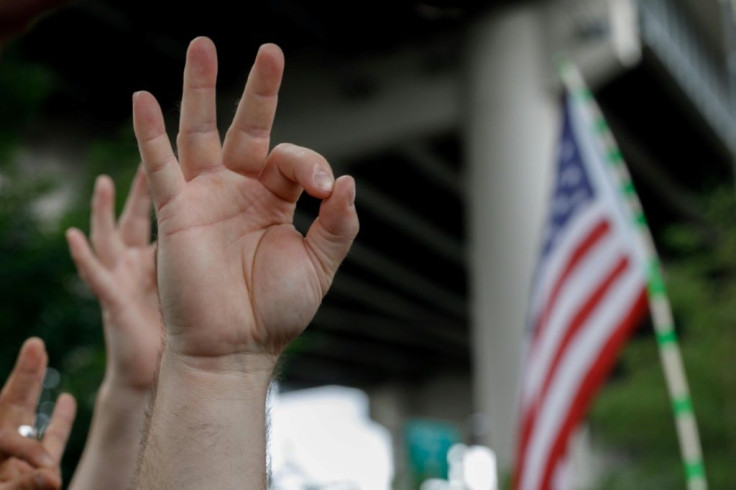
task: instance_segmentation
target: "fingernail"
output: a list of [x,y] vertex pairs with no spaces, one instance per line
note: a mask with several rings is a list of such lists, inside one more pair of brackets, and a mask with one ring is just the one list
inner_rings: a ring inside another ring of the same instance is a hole
[[41,457],[40,461],[42,466],[46,466],[50,467],[55,465],[54,461],[50,456],[46,455],[46,456]]
[[330,174],[323,170],[318,170],[314,177],[314,181],[318,188],[324,191],[331,191],[333,187],[334,183],[334,179]]

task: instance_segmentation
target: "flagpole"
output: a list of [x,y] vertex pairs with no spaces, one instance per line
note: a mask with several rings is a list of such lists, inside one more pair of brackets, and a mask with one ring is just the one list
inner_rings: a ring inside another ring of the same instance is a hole
[[633,219],[633,225],[645,253],[647,268],[646,274],[648,300],[658,343],[658,348],[674,416],[688,490],[704,490],[708,489],[699,435],[674,324],[671,308],[662,274],[662,270],[653,239],[629,173],[625,165],[619,148],[602,114],[578,69],[569,60],[563,60],[559,65],[560,75],[569,94],[583,104],[590,114],[593,127],[591,128],[604,152],[605,159],[620,195],[630,208]]

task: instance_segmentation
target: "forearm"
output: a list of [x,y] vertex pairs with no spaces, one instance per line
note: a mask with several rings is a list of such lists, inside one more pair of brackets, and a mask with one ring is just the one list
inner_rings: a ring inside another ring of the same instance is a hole
[[150,395],[148,391],[122,387],[107,378],[102,384],[98,393],[88,438],[81,458],[69,487],[70,490],[83,490],[104,488],[108,490],[125,489],[129,488],[135,468],[145,416],[145,410]]
[[134,485],[135,489],[186,488],[199,489],[204,488],[260,490],[267,488],[266,447],[266,400],[274,366],[260,362],[252,363],[247,355],[237,361],[237,368],[217,369],[165,352],[162,359],[153,410],[139,469]]

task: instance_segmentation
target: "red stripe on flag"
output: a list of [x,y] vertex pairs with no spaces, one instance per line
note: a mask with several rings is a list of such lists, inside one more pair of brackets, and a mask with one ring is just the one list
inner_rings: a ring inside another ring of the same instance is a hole
[[557,368],[569,344],[585,323],[594,310],[603,299],[608,291],[615,282],[629,267],[630,261],[627,256],[621,256],[614,267],[610,270],[604,279],[576,313],[565,332],[564,336],[559,344],[552,362],[548,370],[541,391],[534,395],[529,407],[522,407],[523,413],[521,437],[521,442],[517,456],[517,472],[515,488],[520,484],[521,472],[526,462],[526,453],[531,435],[533,431],[538,414],[539,409],[546,397],[550,384],[556,373]]
[[572,272],[586,254],[604,237],[610,232],[611,228],[609,221],[603,217],[581,242],[569,257],[562,272],[555,283],[550,295],[545,303],[544,308],[534,325],[532,345],[531,352],[535,349],[542,330],[549,320],[549,316],[555,307],[557,300],[562,288]]
[[556,373],[558,366],[570,343],[585,323],[593,311],[604,298],[607,292],[618,278],[625,273],[629,267],[630,263],[628,256],[621,256],[615,266],[580,311],[576,314],[559,345],[546,376],[540,395],[541,400],[545,398],[550,385]]
[[558,433],[550,455],[547,459],[542,480],[542,489],[550,489],[553,471],[559,461],[566,453],[570,435],[585,415],[589,407],[590,402],[613,366],[623,345],[636,326],[640,323],[647,311],[647,302],[646,289],[642,288],[633,307],[605,343],[595,363],[588,371],[582,382],[571,407]]

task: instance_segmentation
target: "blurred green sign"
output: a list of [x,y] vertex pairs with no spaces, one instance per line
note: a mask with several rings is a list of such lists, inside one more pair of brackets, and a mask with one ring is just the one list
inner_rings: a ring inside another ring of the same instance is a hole
[[424,419],[416,419],[407,423],[405,429],[405,437],[410,467],[416,481],[421,482],[428,478],[437,478],[448,479],[448,469],[447,453],[452,445],[461,442],[461,433],[455,425],[447,422]]

